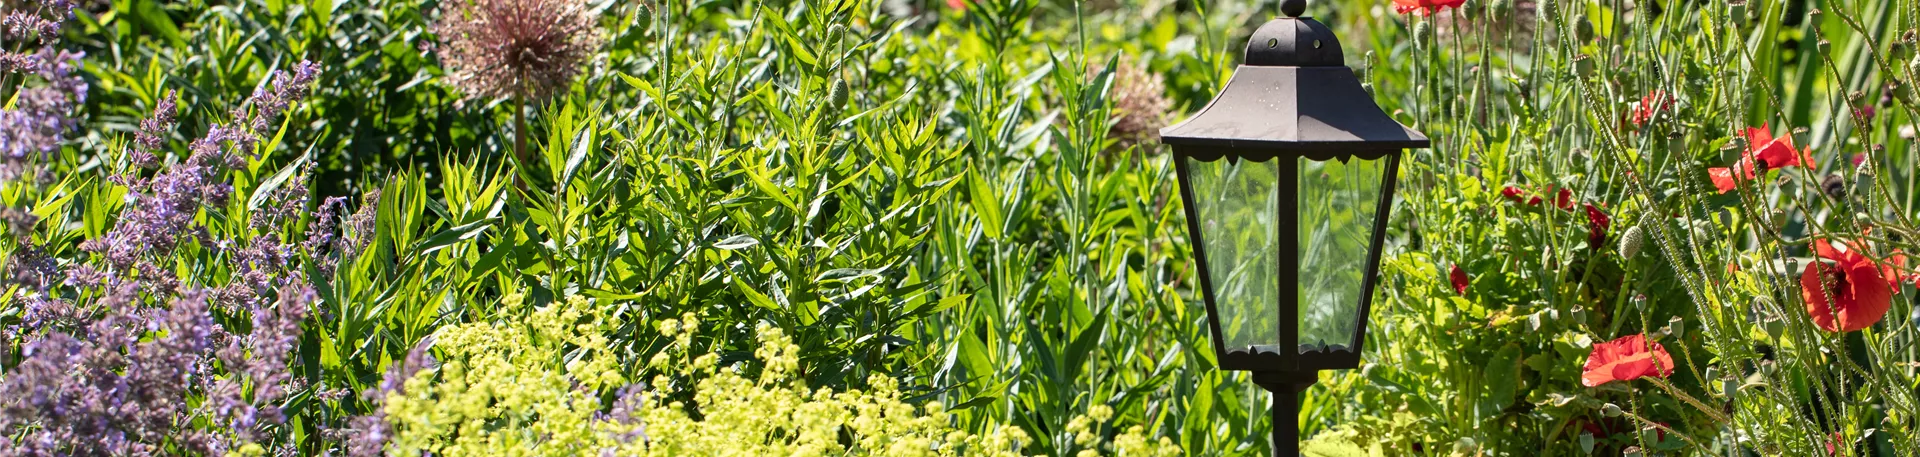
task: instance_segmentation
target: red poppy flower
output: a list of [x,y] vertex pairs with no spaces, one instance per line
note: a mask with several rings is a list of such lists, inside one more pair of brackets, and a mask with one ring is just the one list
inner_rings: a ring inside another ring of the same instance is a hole
[[1843,432],[1836,431],[1836,432],[1831,433],[1826,444],[1827,455],[1832,456],[1840,455],[1837,452],[1837,445],[1846,439]]
[[1747,139],[1748,149],[1732,168],[1709,168],[1709,175],[1720,193],[1725,193],[1737,187],[1739,182],[1755,178],[1758,174],[1757,167],[1764,167],[1769,170],[1802,165],[1803,159],[1810,157],[1810,148],[1796,150],[1790,133],[1776,138],[1772,136],[1767,125],[1747,129],[1744,135]]
[[1406,14],[1410,12],[1418,12],[1422,15],[1429,15],[1440,11],[1449,7],[1457,8],[1464,4],[1464,0],[1393,0],[1396,12],[1400,14]]
[[1594,344],[1582,376],[1582,384],[1588,387],[1595,387],[1614,381],[1629,381],[1649,376],[1665,378],[1673,373],[1674,367],[1673,359],[1660,344],[1648,342],[1641,333],[1619,338],[1609,342]]
[[966,0],[945,0],[946,5],[950,8],[955,10],[959,10],[963,11],[967,9],[967,5]]
[[1456,293],[1464,296],[1470,284],[1470,279],[1466,272],[1457,264],[1451,267],[1449,275],[1449,279]]
[[[1555,194],[1555,201],[1554,206],[1567,211],[1571,211],[1574,207],[1572,198],[1573,194],[1570,190],[1562,188],[1557,188],[1553,186],[1548,186],[1547,193]],[[1535,206],[1540,205],[1544,201],[1542,197],[1538,196],[1533,196],[1526,202],[1530,206]],[[1517,202],[1517,194],[1515,197]],[[1516,195],[1518,191],[1516,188]]]
[[1515,204],[1522,203],[1522,197],[1524,193],[1520,188],[1513,186],[1506,186],[1501,189],[1501,195]]
[[1599,249],[1605,244],[1607,232],[1609,230],[1611,221],[1609,216],[1596,206],[1591,204],[1584,204],[1585,210],[1588,220],[1589,237],[1588,239],[1590,248]]
[[1643,97],[1633,113],[1631,121],[1634,126],[1638,127],[1643,126],[1653,118],[1657,113],[1670,112],[1674,102],[1664,91],[1655,90]]
[[1818,327],[1831,332],[1849,332],[1867,328],[1882,319],[1888,311],[1892,292],[1889,281],[1885,274],[1891,269],[1875,264],[1871,259],[1844,243],[1833,244],[1823,240],[1814,240],[1814,248],[1820,258],[1832,261],[1831,265],[1825,262],[1816,261],[1809,263],[1803,273],[1801,283],[1804,300],[1811,318]]

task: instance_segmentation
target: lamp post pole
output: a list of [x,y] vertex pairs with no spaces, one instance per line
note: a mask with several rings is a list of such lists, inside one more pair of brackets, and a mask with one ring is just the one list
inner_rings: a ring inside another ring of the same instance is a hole
[[1272,456],[1277,457],[1299,457],[1299,395],[1317,381],[1315,372],[1254,372],[1254,382],[1268,391],[1272,397],[1271,413],[1272,431]]

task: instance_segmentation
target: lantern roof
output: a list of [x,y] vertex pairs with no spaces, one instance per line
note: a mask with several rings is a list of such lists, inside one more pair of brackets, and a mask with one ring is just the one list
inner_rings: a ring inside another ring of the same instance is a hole
[[1300,17],[1305,2],[1287,1],[1282,9],[1288,15],[1265,23],[1250,37],[1242,64],[1219,93],[1206,107],[1184,122],[1160,130],[1162,143],[1175,146],[1206,146],[1193,154],[1204,161],[1228,154],[1245,155],[1241,150],[1265,150],[1268,155],[1284,153],[1324,160],[1336,156],[1357,155],[1367,159],[1400,149],[1429,147],[1428,137],[1402,125],[1384,113],[1361,85],[1353,70],[1345,66],[1341,45],[1329,28],[1309,17]]

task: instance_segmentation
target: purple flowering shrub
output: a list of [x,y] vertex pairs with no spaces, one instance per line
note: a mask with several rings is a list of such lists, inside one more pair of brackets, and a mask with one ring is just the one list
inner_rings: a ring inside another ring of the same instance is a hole
[[[298,164],[271,180],[249,176],[273,146],[281,117],[305,97],[320,69],[308,61],[269,74],[251,96],[180,151],[170,144],[181,100],[168,93],[127,142],[108,151],[84,151],[69,139],[85,123],[78,113],[89,89],[79,71],[82,55],[58,49],[59,30],[74,6],[67,0],[10,1],[0,30],[7,48],[0,50],[1,95],[18,100],[0,113],[0,186],[0,214],[7,221],[0,234],[0,383],[0,455],[160,455],[291,454],[302,445],[283,408],[298,401],[337,400],[349,390],[317,388],[288,368],[298,360],[304,327],[318,299],[309,274],[329,274],[340,256],[354,251],[355,237],[335,234],[347,201],[329,198],[310,213],[306,168]],[[83,153],[112,160],[108,165],[75,170],[57,170],[57,155]],[[68,222],[77,217],[105,221],[96,230]],[[369,218],[364,210],[346,222]]]

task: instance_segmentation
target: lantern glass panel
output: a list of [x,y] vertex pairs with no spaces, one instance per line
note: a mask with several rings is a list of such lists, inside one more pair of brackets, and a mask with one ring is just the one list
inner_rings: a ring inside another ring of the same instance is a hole
[[1319,161],[1299,157],[1296,194],[1298,199],[1298,288],[1299,343],[1303,346],[1351,345],[1358,327],[1360,307],[1379,200],[1382,188],[1385,160],[1363,160],[1359,159]]
[[1210,161],[1188,159],[1189,171],[1207,266],[1204,271],[1212,287],[1216,314],[1226,348],[1244,348],[1254,345],[1274,345],[1279,343],[1279,297],[1276,279],[1280,273],[1277,254],[1281,180],[1280,160],[1254,161],[1225,159]]

